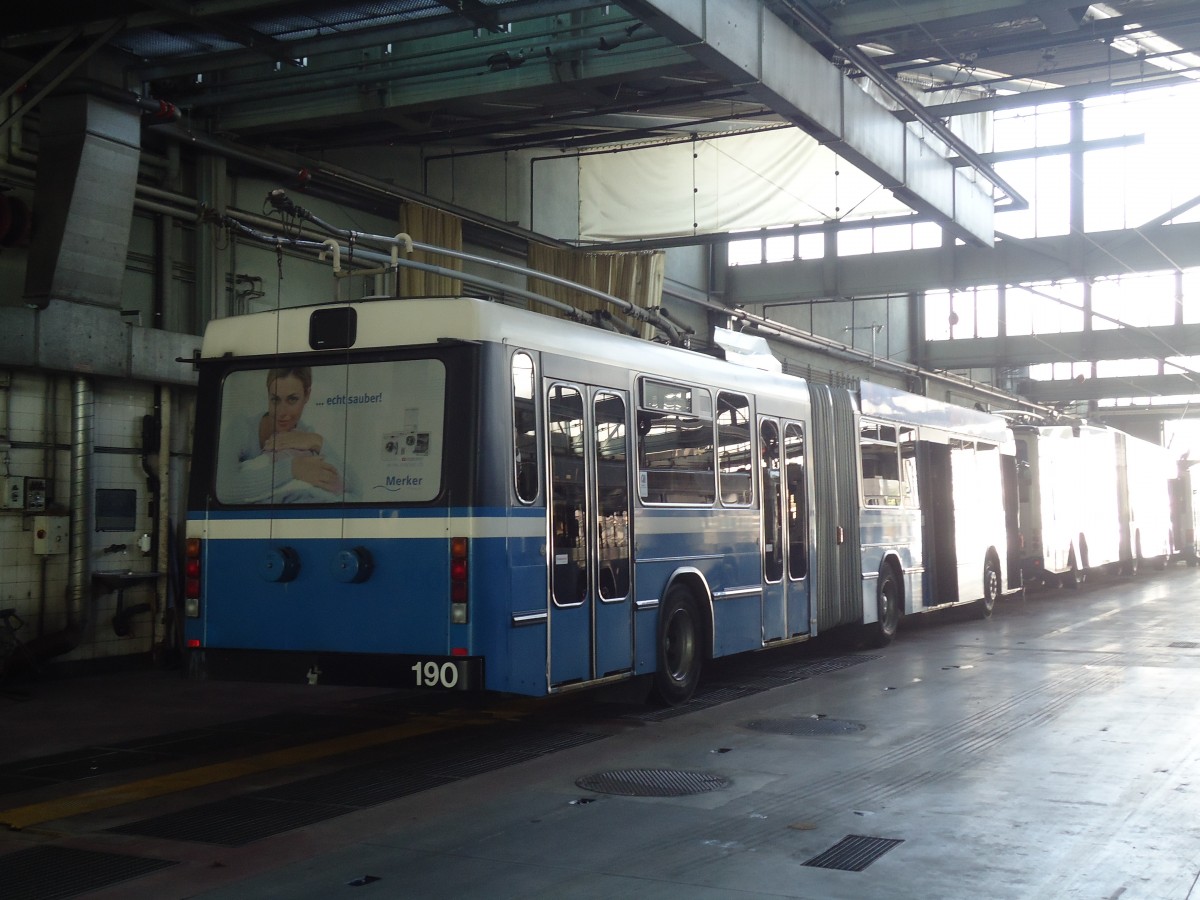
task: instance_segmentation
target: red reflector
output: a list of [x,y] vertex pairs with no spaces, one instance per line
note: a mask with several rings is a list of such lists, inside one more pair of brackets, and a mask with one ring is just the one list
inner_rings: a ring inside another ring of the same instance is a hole
[[185,585],[185,597],[191,599],[198,599],[200,596],[200,583],[198,579],[192,578],[187,578]]
[[200,640],[195,638],[186,640],[186,645],[190,648],[198,648],[202,646]]
[[198,559],[188,559],[185,564],[185,573],[188,578],[198,578],[200,574],[200,564]]
[[451,649],[451,656],[462,656],[464,657],[468,655],[468,648],[456,647]]
[[449,580],[451,608],[450,613],[450,621],[454,624],[463,625],[468,623],[467,607],[469,600],[468,578],[469,572],[467,559],[468,553],[468,539],[464,537],[451,537],[450,543]]

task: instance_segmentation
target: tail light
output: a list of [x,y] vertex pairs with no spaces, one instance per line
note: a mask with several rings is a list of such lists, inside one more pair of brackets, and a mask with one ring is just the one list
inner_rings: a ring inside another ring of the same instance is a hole
[[187,538],[185,545],[184,584],[185,616],[193,618],[199,617],[200,613],[201,581],[201,560],[202,542],[200,538]]
[[468,552],[468,539],[464,537],[453,537],[450,542],[450,580],[450,602],[451,622],[455,624],[464,624],[468,623],[469,577]]

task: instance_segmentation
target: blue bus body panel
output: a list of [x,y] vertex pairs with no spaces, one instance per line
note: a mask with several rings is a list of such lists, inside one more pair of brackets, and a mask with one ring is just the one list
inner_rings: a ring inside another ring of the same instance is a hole
[[[508,603],[503,616],[489,617],[489,626],[481,644],[490,660],[503,661],[504,666],[490,664],[486,672],[488,689],[542,695],[547,692],[548,678],[547,666],[548,620],[547,614],[548,582],[545,554],[545,508],[516,508],[510,511],[510,535],[508,541]],[[503,580],[502,570],[492,570],[489,577]],[[527,534],[534,522],[542,533],[537,535]],[[477,581],[485,578],[476,573]]]
[[[691,571],[704,582],[710,593],[714,623],[714,656],[762,648],[764,634],[761,559],[758,547],[758,510],[645,508],[638,511],[637,532],[636,588],[639,601],[661,600],[673,576],[682,570]],[[638,659],[652,667],[657,616],[638,616]],[[655,627],[652,631],[647,621],[652,619]]]
[[[291,510],[271,522],[266,511],[231,510],[191,516],[192,521],[205,521],[202,567],[202,616],[185,622],[186,638],[198,640],[203,648],[290,652],[313,651],[336,653],[487,656],[510,664],[486,669],[487,689],[545,694],[546,622],[516,627],[513,622],[545,610],[547,585],[541,539],[528,533],[544,528],[544,510],[532,509],[423,510],[378,512]],[[469,623],[450,623],[449,537],[469,537]],[[361,582],[346,581],[338,565],[340,552],[365,549],[374,568]],[[294,579],[279,581],[263,562],[287,547],[299,563]],[[527,563],[509,568],[510,555]]]

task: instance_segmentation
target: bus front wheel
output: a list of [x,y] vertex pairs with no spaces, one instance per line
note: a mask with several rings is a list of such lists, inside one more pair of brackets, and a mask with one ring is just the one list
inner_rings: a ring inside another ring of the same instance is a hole
[[699,682],[703,663],[702,630],[694,599],[686,587],[676,584],[668,590],[661,608],[657,655],[657,666],[654,678],[654,687],[657,698],[666,706],[682,705],[691,698]]

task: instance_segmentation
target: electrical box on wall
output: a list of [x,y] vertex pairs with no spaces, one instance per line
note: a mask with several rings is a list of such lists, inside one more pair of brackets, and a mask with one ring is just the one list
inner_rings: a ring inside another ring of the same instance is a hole
[[66,553],[69,546],[69,518],[65,516],[48,516],[40,515],[33,518],[33,552],[37,555],[48,555]]
[[3,495],[0,499],[0,508],[23,510],[29,512],[41,512],[46,510],[50,492],[48,480],[40,477],[4,476],[2,480]]
[[4,476],[3,481],[3,509],[25,509],[25,480],[23,476]]
[[40,512],[46,509],[49,496],[49,483],[47,479],[38,477],[26,477],[24,488],[24,506],[27,511]]

